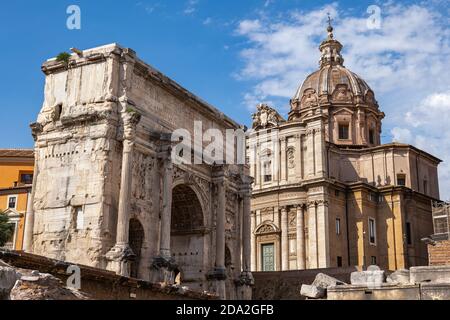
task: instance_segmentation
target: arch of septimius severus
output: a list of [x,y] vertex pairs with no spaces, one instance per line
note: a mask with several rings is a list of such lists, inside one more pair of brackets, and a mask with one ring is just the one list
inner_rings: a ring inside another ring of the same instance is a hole
[[238,124],[139,59],[132,50],[113,44],[76,53],[66,62],[53,59],[44,63],[42,69],[46,76],[44,102],[36,123],[32,125],[35,147],[36,166],[31,210],[27,215],[25,235],[25,250],[36,254],[80,264],[112,270],[122,275],[158,282],[180,283],[193,289],[212,291],[227,299],[250,298],[253,279],[250,272],[250,179],[247,166],[229,164],[219,165],[174,163],[172,155],[171,133],[180,127],[194,135],[194,121],[200,121],[205,131],[211,128],[222,130],[241,128]]

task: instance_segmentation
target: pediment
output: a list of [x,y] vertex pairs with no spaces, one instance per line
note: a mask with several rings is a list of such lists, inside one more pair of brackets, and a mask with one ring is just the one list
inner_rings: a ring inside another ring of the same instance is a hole
[[23,213],[18,212],[17,210],[13,209],[12,210],[11,208],[6,210],[1,214],[5,214],[10,218],[19,218],[23,216]]
[[270,221],[266,221],[262,223],[256,228],[255,234],[266,234],[279,233],[280,231],[278,227],[272,222]]
[[332,113],[334,114],[332,115],[341,115],[339,114],[346,115],[353,115],[354,113],[355,112],[348,108],[343,107],[345,108],[340,108]]

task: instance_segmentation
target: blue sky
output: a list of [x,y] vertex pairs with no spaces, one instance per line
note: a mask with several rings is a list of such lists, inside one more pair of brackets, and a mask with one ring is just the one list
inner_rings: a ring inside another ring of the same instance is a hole
[[[241,123],[249,125],[253,107],[259,102],[267,102],[278,108],[282,114],[286,114],[289,99],[309,72],[316,70],[319,57],[318,45],[325,36],[326,13],[330,12],[335,21],[335,37],[344,44],[345,66],[365,78],[374,91],[386,118],[383,123],[383,142],[395,140],[416,145],[450,162],[450,130],[448,126],[450,110],[450,79],[447,70],[450,65],[449,32],[449,8],[447,0],[417,1],[340,1],[272,0],[221,1],[213,0],[145,0],[123,1],[97,0],[76,1],[48,0],[32,1],[31,0],[2,1],[0,15],[0,39],[3,46],[0,56],[2,98],[0,110],[2,125],[0,131],[0,148],[13,147],[32,147],[33,143],[28,125],[35,120],[42,104],[44,77],[40,69],[42,62],[72,47],[84,49],[114,42],[134,49],[141,58]],[[366,25],[368,6],[374,4],[380,6],[382,22],[380,30],[369,30]],[[66,23],[68,16],[66,10],[69,5],[78,5],[81,9],[81,30],[67,30]],[[441,178],[450,181],[450,167],[446,162],[441,169]],[[444,187],[450,191],[450,183]]]

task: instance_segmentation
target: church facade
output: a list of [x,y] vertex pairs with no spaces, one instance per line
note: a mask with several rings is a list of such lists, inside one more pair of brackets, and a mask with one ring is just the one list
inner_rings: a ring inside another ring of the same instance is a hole
[[435,157],[412,146],[398,143],[381,144],[382,119],[386,116],[380,109],[374,93],[363,79],[345,67],[341,53],[342,45],[333,37],[333,28],[329,26],[328,37],[320,46],[320,69],[308,76],[293,97],[288,119],[284,119],[274,108],[261,104],[253,117],[253,131],[247,141],[247,154],[251,164],[250,171],[254,179],[251,210],[252,246],[251,271],[275,271],[350,266],[377,265],[384,269],[395,270],[417,265],[427,265],[428,256],[426,246],[421,239],[432,234],[431,200],[439,199],[437,166],[441,161]]
[[242,128],[238,124],[138,58],[133,50],[113,44],[84,51],[77,50],[66,60],[52,59],[44,63],[42,69],[46,76],[44,104],[32,129],[35,140],[35,173],[33,182],[32,205],[26,217],[24,250],[59,260],[110,270],[122,275],[167,284],[177,283],[195,290],[215,292],[223,299],[250,299],[253,279],[250,272],[250,192],[251,182],[247,165],[206,163],[192,164],[176,161],[172,132],[181,128],[188,133],[195,134],[194,121],[202,123],[201,137],[210,127],[222,131]]

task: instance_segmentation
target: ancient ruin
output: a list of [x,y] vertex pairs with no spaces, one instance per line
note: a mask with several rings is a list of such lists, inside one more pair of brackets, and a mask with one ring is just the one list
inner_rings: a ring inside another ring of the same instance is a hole
[[42,69],[46,76],[44,102],[36,123],[31,126],[35,142],[36,166],[33,184],[32,207],[27,213],[24,246],[25,251],[51,258],[113,271],[121,275],[166,284],[180,283],[194,290],[214,292],[223,299],[250,298],[253,279],[250,272],[250,179],[247,166],[219,163],[195,165],[178,164],[174,162],[172,131],[182,128],[194,135],[194,121],[200,121],[204,131],[213,128],[222,130],[242,128],[238,124],[138,58],[133,50],[112,44],[84,51],[77,50],[68,61],[49,60],[43,64]]

